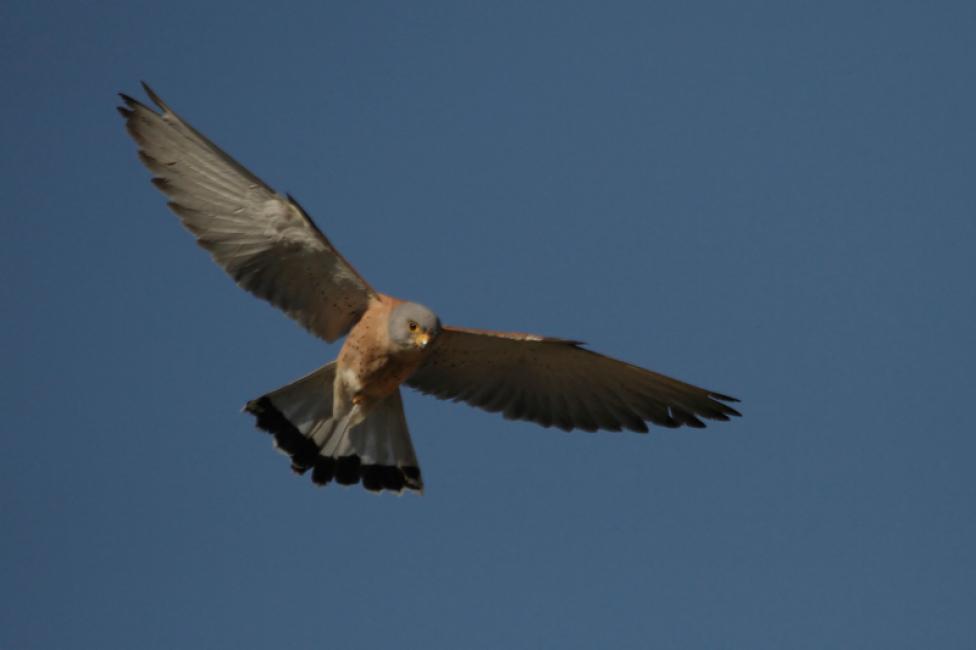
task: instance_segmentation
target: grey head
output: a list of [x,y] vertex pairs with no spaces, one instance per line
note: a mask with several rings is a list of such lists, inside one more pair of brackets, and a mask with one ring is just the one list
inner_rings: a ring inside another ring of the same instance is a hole
[[390,340],[395,348],[402,352],[411,351],[422,351],[432,342],[440,332],[441,326],[439,319],[432,311],[420,304],[411,302],[406,302],[395,307],[391,314],[389,322],[389,334]]

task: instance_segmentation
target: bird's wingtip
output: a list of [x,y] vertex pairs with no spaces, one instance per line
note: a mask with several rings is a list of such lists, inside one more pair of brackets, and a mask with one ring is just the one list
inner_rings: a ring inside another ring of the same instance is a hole
[[144,80],[140,82],[144,90],[153,103],[157,105],[162,110],[166,112],[171,112],[169,108],[166,104],[152,88]]

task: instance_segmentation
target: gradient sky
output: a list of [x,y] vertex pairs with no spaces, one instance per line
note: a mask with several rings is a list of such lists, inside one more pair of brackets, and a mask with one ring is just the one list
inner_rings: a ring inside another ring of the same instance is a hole
[[[3,186],[0,498],[0,648],[810,648],[976,648],[976,438],[971,417],[976,346],[976,6],[972,2],[482,3],[31,3],[7,0],[0,8],[0,176]],[[408,392],[405,406],[428,487],[425,496],[379,496],[298,479],[239,407],[335,357],[338,348],[312,338],[277,311],[236,288],[183,231],[150,184],[115,111],[117,90],[141,96],[138,80],[146,79],[176,110],[276,188],[295,194],[343,253],[380,290],[428,304],[448,323],[584,339],[591,348],[741,398],[745,418],[699,430],[566,434]]]

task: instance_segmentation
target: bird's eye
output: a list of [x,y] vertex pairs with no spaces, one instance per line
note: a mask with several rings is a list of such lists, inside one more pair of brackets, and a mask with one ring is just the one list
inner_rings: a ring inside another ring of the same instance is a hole
[[410,331],[414,331],[417,329],[418,325],[415,321],[409,321],[408,326]]

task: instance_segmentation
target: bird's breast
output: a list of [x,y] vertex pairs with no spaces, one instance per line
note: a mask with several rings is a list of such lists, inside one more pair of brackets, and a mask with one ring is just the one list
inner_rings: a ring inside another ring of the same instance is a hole
[[391,394],[416,370],[419,360],[401,359],[389,354],[351,354],[340,356],[339,375],[353,396],[366,397],[369,401],[381,399]]

